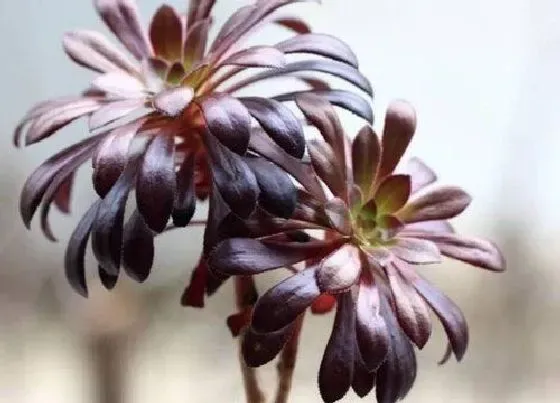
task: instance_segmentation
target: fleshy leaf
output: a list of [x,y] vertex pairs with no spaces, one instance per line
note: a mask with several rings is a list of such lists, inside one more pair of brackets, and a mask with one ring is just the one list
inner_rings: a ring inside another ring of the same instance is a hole
[[350,388],[352,382],[355,356],[355,305],[351,293],[347,292],[338,297],[337,309],[332,332],[323,356],[320,368],[318,381],[320,392],[324,402],[331,403],[343,398]]
[[345,291],[358,281],[362,268],[360,256],[358,248],[350,244],[346,244],[324,259],[319,266],[316,273],[317,283],[323,292],[337,293]]
[[352,159],[354,178],[355,183],[359,186],[362,193],[367,200],[370,195],[371,188],[374,183],[377,172],[380,159],[381,148],[377,134],[373,130],[370,126],[364,126],[352,142]]
[[154,107],[159,111],[168,116],[176,117],[182,113],[185,108],[189,105],[194,96],[194,92],[192,88],[183,86],[162,91],[154,97],[153,102]]
[[242,353],[246,363],[251,367],[257,367],[265,364],[269,362],[277,356],[293,332],[295,324],[291,323],[289,325],[275,332],[263,333],[259,333],[250,328],[246,332],[243,337],[242,348]]
[[148,146],[145,152],[136,181],[136,191],[137,207],[149,228],[156,232],[162,232],[165,228],[173,209],[173,204],[175,196],[174,137],[169,133],[164,131],[155,136]]
[[196,206],[195,183],[195,157],[192,153],[186,156],[179,170],[176,174],[176,190],[173,208],[172,218],[175,226],[180,227],[184,227],[188,225],[194,214]]
[[378,183],[393,172],[408,146],[414,134],[416,127],[416,114],[412,106],[404,101],[392,101],[389,105],[386,113],[384,130],[381,143],[381,160],[377,177]]
[[220,65],[235,65],[245,67],[279,68],[286,66],[286,60],[284,54],[276,48],[267,46],[256,46],[254,47],[246,48],[227,57]]
[[154,15],[150,27],[150,36],[155,55],[169,61],[173,61],[180,60],[182,55],[183,37],[183,26],[180,17],[177,13],[174,8],[168,5],[161,5]]
[[141,214],[136,210],[129,219],[124,228],[123,241],[123,247],[122,256],[124,268],[127,274],[136,281],[141,283],[145,281],[149,275],[153,264],[154,256],[154,235],[145,222]]
[[262,296],[258,300],[254,308],[252,323],[252,328],[259,333],[269,333],[278,331],[292,323],[300,314],[304,312],[321,293],[315,281],[315,270],[312,268],[308,268],[288,278],[272,288]]
[[330,35],[309,33],[296,36],[280,43],[275,46],[285,54],[296,53],[310,53],[315,54],[346,63],[354,67],[358,68],[358,61],[356,56],[348,45],[337,38]]
[[410,177],[407,175],[392,175],[386,177],[380,184],[375,194],[375,199],[377,206],[379,212],[389,214],[394,213],[401,209],[406,203],[409,197],[411,188]]
[[410,200],[402,210],[398,212],[398,216],[404,223],[410,223],[424,221],[443,220],[452,218],[462,213],[468,206],[472,200],[468,194],[460,188],[451,186],[443,186]]
[[393,254],[399,258],[409,263],[416,264],[435,264],[441,262],[441,255],[439,250],[435,243],[427,240],[412,238],[398,237],[391,246],[390,249]]
[[411,193],[414,193],[433,183],[437,180],[437,176],[433,170],[429,167],[420,159],[416,157],[412,157],[406,165],[405,171],[404,173],[408,174],[411,178]]

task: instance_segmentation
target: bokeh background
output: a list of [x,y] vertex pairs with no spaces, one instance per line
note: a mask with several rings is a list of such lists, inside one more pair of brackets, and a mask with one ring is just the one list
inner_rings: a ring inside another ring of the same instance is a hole
[[[418,133],[410,151],[421,156],[438,171],[443,182],[463,185],[474,197],[474,203],[456,225],[463,232],[495,239],[503,248],[509,261],[508,272],[498,275],[454,263],[422,270],[461,305],[470,323],[472,344],[463,363],[436,366],[445,346],[443,331],[438,327],[428,346],[419,355],[420,375],[406,402],[478,402],[560,402],[560,291],[559,249],[560,193],[557,186],[560,169],[560,2],[553,0],[324,0],[322,5],[302,4],[291,9],[309,18],[316,31],[327,31],[347,41],[360,57],[361,68],[376,88],[375,104],[379,127],[388,99],[405,97],[417,107],[419,119]],[[0,121],[0,402],[21,403],[128,403],[243,402],[235,344],[223,322],[233,307],[232,287],[225,286],[203,311],[179,307],[179,298],[197,258],[202,234],[199,228],[167,234],[156,242],[156,263],[152,278],[142,287],[123,280],[112,294],[93,288],[89,301],[73,295],[63,277],[62,263],[64,247],[74,225],[93,199],[87,166],[81,171],[69,218],[53,213],[53,225],[61,240],[55,245],[44,239],[37,228],[26,232],[17,213],[18,198],[23,182],[32,169],[61,146],[84,136],[86,123],[75,124],[42,144],[18,151],[11,146],[11,130],[30,104],[54,96],[77,93],[93,75],[71,63],[60,49],[62,32],[78,27],[105,30],[88,0],[0,0],[0,33],[2,96]],[[333,317],[309,317],[305,323],[291,402],[319,402],[315,376]],[[246,1],[219,0],[215,12],[218,23]],[[275,370],[272,364],[260,371],[264,386],[271,392],[275,386]],[[146,22],[160,0],[138,0]],[[281,30],[269,29],[258,36],[261,41],[280,39]],[[176,7],[185,7],[186,0],[167,0]],[[344,117],[352,131],[360,122]],[[258,281],[263,290],[271,279],[264,277]],[[360,401],[349,396],[347,402]]]

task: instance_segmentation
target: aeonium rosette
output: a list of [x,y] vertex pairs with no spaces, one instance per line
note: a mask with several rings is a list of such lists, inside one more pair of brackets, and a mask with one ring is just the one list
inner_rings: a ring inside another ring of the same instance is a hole
[[[419,159],[412,159],[401,174],[394,172],[415,132],[416,114],[407,102],[395,101],[388,106],[382,139],[368,126],[364,127],[351,143],[343,131],[334,109],[325,100],[312,95],[301,95],[296,100],[307,120],[319,129],[323,139],[309,141],[308,147],[312,165],[330,194],[318,199],[302,189],[298,193],[298,205],[291,219],[270,218],[260,215],[247,219],[237,234],[250,233],[252,237],[233,237],[218,244],[209,257],[210,270],[218,276],[251,276],[278,268],[288,268],[293,274],[260,297],[256,303],[243,342],[244,357],[249,365],[259,366],[273,359],[291,336],[298,319],[312,303],[326,294],[334,296],[337,301],[333,330],[325,350],[319,373],[319,388],[324,401],[333,402],[342,398],[351,386],[359,396],[366,396],[375,384],[378,402],[394,402],[407,394],[416,378],[416,359],[413,345],[423,348],[431,333],[430,308],[442,323],[450,343],[445,361],[452,352],[459,361],[468,347],[468,327],[460,308],[419,273],[420,265],[441,263],[442,255],[493,271],[505,270],[505,262],[499,249],[491,242],[456,234],[448,221],[463,212],[471,201],[470,196],[458,187],[433,185],[437,175]],[[309,236],[304,229],[322,229],[327,235],[321,240]],[[300,263],[308,263],[302,268],[296,267]]]

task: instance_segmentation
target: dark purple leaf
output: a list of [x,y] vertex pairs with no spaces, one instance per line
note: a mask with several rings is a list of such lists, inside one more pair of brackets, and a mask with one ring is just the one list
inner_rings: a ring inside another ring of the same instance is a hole
[[430,241],[421,239],[404,237],[399,235],[399,237],[395,239],[393,244],[390,247],[391,252],[397,257],[409,263],[416,264],[435,264],[441,262],[441,254],[436,244]]
[[[273,99],[282,102],[291,101],[295,99],[299,96],[305,93],[310,93],[328,100],[331,104],[345,109],[372,124],[374,120],[373,109],[372,111],[371,103],[360,96],[351,92],[343,90],[333,90],[321,88],[313,90],[290,92],[275,96]],[[317,81],[315,80],[303,78],[303,80],[310,84],[316,85]]]
[[98,268],[98,272],[101,283],[104,287],[104,288],[108,290],[112,290],[115,287],[118,280],[118,275],[112,275],[105,271],[105,269],[100,266]]
[[259,158],[245,157],[245,161],[253,171],[260,189],[259,198],[259,205],[265,210],[274,215],[284,218],[290,218],[296,208],[297,196],[297,190],[289,175],[272,163],[263,158]]
[[187,16],[187,22],[186,26],[190,28],[194,24],[201,20],[206,19],[210,16],[211,12],[216,0],[191,0],[189,3],[189,8]]
[[321,185],[316,176],[312,167],[287,153],[262,131],[254,130],[251,136],[250,143],[250,149],[268,159],[294,177],[294,179],[298,182],[311,194],[319,201],[325,200],[325,195]]
[[136,209],[127,222],[124,228],[123,237],[122,260],[124,268],[128,276],[141,283],[145,281],[149,275],[153,264],[154,256],[154,235],[145,222],[141,214]]
[[363,363],[369,372],[376,371],[386,358],[388,353],[390,340],[386,324],[384,319],[380,313],[380,305],[378,290],[375,284],[362,281],[360,286],[356,309],[357,313],[356,324],[356,333],[358,346]]
[[241,102],[234,98],[224,94],[208,96],[198,103],[202,111],[208,131],[224,145],[237,154],[243,155],[246,151],[248,146],[251,134],[251,117],[245,106]]
[[469,341],[469,332],[467,323],[459,307],[449,298],[425,279],[418,277],[414,283],[414,287],[431,307],[440,320],[444,328],[457,361],[461,361],[467,349]]
[[129,160],[129,162],[123,173],[100,204],[92,229],[92,249],[99,264],[110,274],[117,275],[120,267],[121,259],[121,252],[123,236],[123,225],[125,209],[129,191],[132,188],[138,165],[138,159]]
[[209,273],[208,272],[208,267],[205,259],[201,257],[196,267],[193,269],[189,283],[183,293],[181,300],[181,305],[200,308],[204,307],[204,300],[205,290]]
[[19,207],[21,216],[25,225],[29,230],[31,221],[48,188],[56,176],[63,170],[68,173],[67,177],[90,155],[94,148],[102,138],[103,135],[97,135],[86,139],[63,150],[49,158],[32,173],[25,182],[20,198],[20,202]]
[[378,403],[394,403],[398,400],[404,398],[412,387],[416,378],[417,368],[416,358],[413,346],[401,329],[391,309],[390,302],[383,295],[380,301],[381,314],[385,320],[390,337],[390,346],[387,358],[377,371],[376,386],[376,395]]
[[143,28],[139,17],[135,0],[94,0],[94,4],[99,14],[110,29],[130,52],[139,60],[141,60],[151,55],[152,51],[148,38]]
[[309,33],[299,35],[277,44],[276,48],[287,54],[294,53],[310,53],[315,54],[348,64],[358,69],[358,61],[356,56],[352,50],[348,45],[337,38],[330,35]]
[[154,15],[150,27],[150,36],[155,55],[169,61],[173,61],[180,60],[182,55],[183,37],[183,27],[180,16],[177,13],[174,8],[168,5],[161,5]]
[[328,201],[325,205],[324,210],[328,218],[333,229],[337,230],[340,233],[351,237],[352,229],[352,219],[348,207],[344,201],[339,198],[335,198]]
[[361,358],[360,353],[357,346],[356,347],[354,362],[353,376],[352,383],[352,388],[357,395],[361,398],[363,398],[369,394],[375,385],[376,377],[376,372],[374,371],[370,372],[366,367],[364,363]]
[[64,264],[66,278],[73,289],[79,294],[84,297],[88,297],[88,292],[85,274],[84,259],[87,243],[93,223],[97,215],[97,212],[101,201],[96,201],[83,216],[73,232],[66,248]]
[[92,178],[95,190],[101,198],[104,198],[122,173],[127,163],[130,145],[142,125],[146,121],[143,119],[139,119],[123,126],[116,128],[100,143],[93,158],[94,170]]
[[312,268],[308,268],[288,278],[272,288],[262,296],[258,300],[254,308],[252,323],[252,328],[258,333],[269,333],[278,331],[294,322],[299,315],[304,312],[321,293],[315,281],[315,270]]
[[166,131],[162,131],[154,137],[148,146],[145,152],[136,181],[136,195],[138,211],[142,214],[148,227],[158,233],[164,230],[172,212],[175,195],[174,142],[174,137]]
[[324,402],[331,403],[342,399],[348,391],[352,383],[355,355],[355,342],[356,338],[355,327],[355,303],[351,293],[347,292],[339,296],[333,328],[331,335],[323,356],[320,368],[318,381],[320,392]]
[[179,170],[176,174],[176,190],[172,216],[174,225],[178,227],[186,227],[194,215],[196,204],[195,185],[194,181],[195,155],[192,153],[186,156]]
[[302,158],[305,151],[305,140],[301,123],[290,109],[279,102],[272,99],[251,97],[252,98],[240,98],[240,100],[259,123],[264,130],[272,139],[290,155],[296,158]]
[[127,117],[135,111],[143,107],[145,102],[141,97],[136,99],[128,99],[111,102],[106,104],[91,114],[89,118],[89,129],[92,131],[101,128],[122,118]]
[[340,246],[345,241],[340,239],[332,241],[313,241],[304,243],[296,242],[283,242],[238,238],[222,241],[210,255],[208,263],[211,269],[229,275],[252,275],[290,265],[318,256],[325,256]]
[[320,178],[328,187],[336,197],[345,198],[346,190],[346,182],[340,165],[334,150],[329,144],[321,140],[310,140],[308,143],[308,150],[314,170]]
[[424,301],[418,294],[412,285],[399,271],[406,269],[406,262],[399,263],[398,268],[394,262],[386,266],[387,277],[388,275],[391,291],[394,298],[396,308],[396,312],[399,323],[409,338],[421,349],[425,346],[431,334],[431,321],[428,309]]
[[113,71],[99,76],[94,79],[91,84],[91,90],[99,91],[120,99],[129,98],[140,98],[145,99],[147,95],[147,89],[145,83],[138,78],[121,71]]
[[55,206],[61,213],[66,214],[70,214],[70,200],[74,183],[75,175],[76,174],[72,174],[60,185],[54,197],[53,201]]
[[248,366],[253,367],[257,367],[265,364],[269,362],[277,356],[284,346],[294,330],[294,324],[292,323],[277,331],[268,333],[258,333],[249,327],[243,336],[242,349],[243,356]]

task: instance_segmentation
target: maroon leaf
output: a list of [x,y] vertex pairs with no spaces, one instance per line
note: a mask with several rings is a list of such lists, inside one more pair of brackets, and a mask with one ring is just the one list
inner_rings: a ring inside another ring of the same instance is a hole
[[100,144],[93,159],[94,166],[94,170],[92,178],[95,190],[102,199],[106,195],[122,173],[128,160],[129,147],[137,132],[145,121],[144,119],[140,119],[114,129]]
[[308,268],[288,278],[272,288],[262,296],[258,300],[254,308],[252,323],[252,328],[258,333],[269,333],[278,331],[288,326],[320,295],[320,291],[315,281],[315,270],[312,268]]
[[356,338],[355,327],[355,305],[351,293],[344,293],[339,296],[335,318],[332,332],[324,353],[320,367],[318,383],[321,395],[324,402],[329,403],[342,399],[349,389],[352,383],[355,355],[355,342]]
[[406,203],[409,197],[411,187],[409,175],[391,175],[383,179],[376,191],[375,196],[375,200],[379,211],[387,214],[394,213],[401,209]]
[[381,150],[379,140],[377,135],[370,126],[364,126],[352,142],[352,160],[354,177],[354,181],[359,187],[365,198],[368,199],[371,194],[371,188],[376,177],[379,163]]
[[190,281],[185,290],[181,298],[181,306],[188,306],[200,308],[204,307],[204,296],[209,274],[208,271],[208,267],[205,259],[201,257],[197,265],[193,270],[191,276]]
[[59,187],[54,197],[53,201],[56,208],[61,212],[65,214],[70,214],[70,199],[72,194],[73,184],[74,184],[75,174],[74,174],[65,179],[65,180]]
[[129,191],[133,185],[133,181],[136,174],[138,163],[137,159],[132,159],[129,163],[120,177],[100,204],[92,229],[92,249],[98,262],[109,274],[116,275],[118,274],[121,262],[121,252],[123,236],[123,225],[125,209]]
[[295,53],[312,53],[345,63],[357,68],[358,66],[358,61],[356,56],[349,46],[337,38],[329,35],[308,33],[299,35],[282,42],[276,45],[279,50],[286,54]]
[[236,99],[227,95],[220,94],[207,97],[199,104],[205,119],[208,131],[214,136],[224,145],[237,154],[243,155],[246,151],[250,140],[251,116],[243,104]]
[[263,158],[256,158],[246,157],[245,161],[253,171],[260,189],[259,196],[259,205],[265,210],[279,217],[286,218],[290,218],[296,208],[297,196],[297,190],[289,175],[274,164]]
[[138,211],[142,214],[149,228],[156,232],[162,232],[165,228],[173,209],[175,194],[174,143],[174,137],[167,132],[160,132],[150,143],[147,148],[142,162],[136,182],[136,195]]
[[[279,95],[272,98],[282,102],[291,101],[304,94],[312,94],[328,100],[333,105],[343,108],[372,124],[374,119],[373,112],[370,102],[367,101],[362,97],[351,92],[343,90],[332,90],[323,88],[321,89],[302,91],[290,92]],[[318,80],[306,79],[302,79],[309,84],[316,84]]]
[[362,267],[358,248],[351,244],[345,244],[323,260],[320,264],[316,272],[316,277],[317,283],[322,292],[337,293],[342,292],[347,290],[358,281]]
[[418,197],[414,198],[398,213],[398,217],[406,223],[411,223],[424,221],[443,220],[452,218],[462,213],[468,206],[472,200],[470,196],[460,188],[451,186],[444,186],[433,190]]
[[101,201],[96,201],[83,216],[73,232],[66,248],[64,264],[66,277],[70,285],[76,292],[84,297],[88,297],[88,292],[85,275],[84,258],[85,252],[92,225],[97,213]]
[[406,166],[405,173],[411,177],[411,193],[414,193],[420,190],[436,181],[437,177],[434,171],[429,167],[421,160],[419,158],[413,157],[408,162]]
[[314,241],[302,243],[298,242],[283,242],[238,238],[223,241],[214,249],[209,258],[208,263],[211,269],[229,275],[251,275],[274,269],[291,265],[319,255],[325,256],[340,246],[345,241],[339,239],[332,241]]
[[139,70],[137,65],[130,62],[126,56],[115,46],[102,35],[94,31],[80,30],[66,33],[63,38],[63,42],[64,50],[73,61],[82,66],[93,70],[102,73],[120,69],[130,74],[138,74]]
[[416,127],[416,114],[412,106],[406,102],[402,101],[393,101],[389,104],[386,115],[381,147],[382,151],[381,156],[381,160],[377,177],[378,182],[393,172],[409,144],[414,134]]
[[398,268],[394,262],[387,266],[386,270],[396,307],[396,311],[399,323],[409,338],[421,349],[426,345],[431,333],[431,321],[427,307],[423,299],[419,296],[414,288],[399,272],[406,268],[406,263],[399,263]]
[[359,352],[367,371],[370,372],[377,370],[386,358],[388,353],[390,340],[386,324],[384,319],[380,314],[380,304],[378,291],[376,285],[368,282],[362,281],[360,285],[356,308],[357,315],[356,320],[356,333]]
[[186,72],[184,67],[182,63],[180,62],[176,62],[171,65],[171,66],[165,78],[165,81],[172,84],[178,84],[182,83],[185,78]]
[[118,275],[112,275],[105,271],[105,269],[100,266],[98,268],[98,272],[100,280],[105,289],[110,290],[111,290],[115,287],[118,280]]
[[468,326],[462,312],[458,306],[444,294],[425,279],[418,277],[414,282],[414,286],[420,294],[430,306],[438,317],[443,325],[453,351],[456,357],[457,361],[461,361],[467,349],[469,340],[469,335]]
[[240,98],[240,100],[248,110],[251,115],[256,119],[267,134],[281,147],[289,154],[296,158],[302,158],[305,151],[305,140],[301,123],[290,109],[279,102],[271,99],[252,97],[250,98]]
[[311,33],[311,29],[309,25],[303,20],[298,17],[293,17],[279,17],[273,20],[273,23],[279,25],[299,34],[306,34]]
[[186,227],[194,215],[196,204],[194,176],[195,162],[195,155],[192,153],[186,156],[179,170],[176,175],[176,190],[172,215],[174,225],[178,227]]
[[183,37],[183,26],[180,17],[172,6],[162,5],[158,9],[154,15],[150,27],[150,36],[155,55],[169,61],[173,61],[180,60],[182,55]]
[[439,249],[442,255],[465,262],[478,267],[498,272],[504,271],[506,267],[505,258],[497,246],[491,242],[486,240],[476,238],[464,237],[450,233],[407,232],[406,235],[428,240],[435,243]]
[[229,56],[220,63],[219,66],[234,65],[245,67],[279,68],[283,68],[287,62],[283,53],[274,47],[264,46],[255,46],[244,49]]
[[242,354],[248,366],[253,367],[258,367],[269,362],[277,356],[284,346],[294,331],[294,324],[290,323],[289,325],[275,332],[263,333],[259,333],[249,327],[243,337],[242,348]]
[[153,104],[156,109],[166,115],[171,117],[175,117],[179,116],[192,100],[194,96],[194,92],[192,88],[188,87],[177,87],[162,91],[155,96],[153,100]]
[[129,219],[124,228],[122,256],[124,269],[129,276],[136,281],[141,283],[145,281],[149,275],[153,264],[154,256],[154,235],[145,222],[141,214],[136,209],[133,214]]
[[444,220],[438,220],[434,221],[426,221],[411,223],[406,224],[403,230],[403,237],[406,232],[412,232],[423,231],[421,232],[444,233],[453,233],[455,232],[453,228],[449,222]]
[[94,0],[94,4],[98,12],[111,31],[114,33],[123,44],[139,61],[151,55],[152,50],[146,34],[141,24],[135,0]]
[[259,187],[254,174],[250,168],[243,160],[240,156],[231,151],[214,138],[212,134],[207,133],[204,137],[205,144],[209,154],[214,182],[223,200],[233,212],[243,218],[247,218],[252,213],[256,207],[259,194]]
[[193,66],[203,59],[207,44],[209,30],[212,22],[210,18],[205,18],[207,19],[200,20],[189,26],[186,35],[183,52],[184,65],[188,67]]

